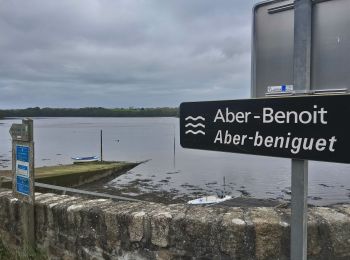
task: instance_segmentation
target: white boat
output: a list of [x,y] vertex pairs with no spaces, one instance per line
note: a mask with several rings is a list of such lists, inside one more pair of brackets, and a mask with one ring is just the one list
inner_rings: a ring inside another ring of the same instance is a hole
[[226,196],[221,197],[214,195],[210,195],[212,196],[207,196],[203,197],[188,201],[187,203],[193,205],[211,204],[215,204],[223,202],[227,200],[233,199],[232,198],[232,196],[224,195]]
[[97,156],[92,156],[88,157],[74,157],[70,158],[72,159],[74,163],[92,162],[98,161],[99,159],[99,157]]
[[226,195],[226,191],[225,186],[226,186],[225,179],[225,175],[223,178],[223,191],[219,191],[216,195],[207,196],[203,197],[188,201],[187,203],[193,205],[211,204],[215,204],[220,203],[233,198],[232,196]]

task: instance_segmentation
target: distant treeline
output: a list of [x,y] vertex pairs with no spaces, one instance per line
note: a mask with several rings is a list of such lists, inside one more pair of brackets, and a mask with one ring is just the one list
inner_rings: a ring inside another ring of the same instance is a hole
[[163,107],[155,108],[113,108],[113,109],[98,107],[74,108],[45,108],[36,107],[32,108],[3,110],[0,110],[0,118],[5,117],[178,117],[178,108]]

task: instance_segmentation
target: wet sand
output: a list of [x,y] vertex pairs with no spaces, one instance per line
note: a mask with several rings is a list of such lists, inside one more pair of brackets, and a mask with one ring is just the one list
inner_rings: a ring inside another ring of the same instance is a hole
[[[113,195],[127,197],[147,201],[166,204],[186,203],[190,200],[192,200],[196,192],[194,192],[191,194],[185,195],[176,190],[173,190],[169,192],[165,191],[161,191],[154,189],[150,192],[143,192],[142,189],[147,183],[153,181],[150,179],[138,179],[134,180],[127,185],[122,186],[118,189],[113,188],[105,186],[106,181],[105,179],[80,186],[77,188],[90,191],[107,193]],[[212,206],[229,207],[273,207],[284,204],[286,202],[275,199],[258,199],[252,198],[248,196],[243,195],[249,193],[243,192],[241,197],[237,197],[219,204],[214,205]],[[210,194],[198,194],[198,197],[206,195]]]
[[[187,194],[176,189],[170,189],[170,191],[161,190],[161,185],[166,185],[171,179],[170,175],[164,179],[160,180],[158,184],[154,185],[152,176],[148,179],[143,179],[137,174],[138,178],[134,179],[129,182],[124,184],[120,184],[118,188],[107,186],[108,182],[115,178],[115,175],[109,176],[93,182],[91,183],[81,185],[77,187],[79,189],[103,193],[135,199],[159,203],[167,204],[186,203],[192,199],[215,194],[216,193],[210,194],[204,190],[197,187],[189,183],[182,184],[181,187],[187,188]],[[277,199],[259,199],[251,197],[250,193],[246,190],[244,186],[237,187],[237,189],[242,195],[235,197],[232,199],[219,204],[213,205],[211,206],[220,207],[289,207],[290,202],[285,200]],[[123,170],[122,168],[118,173],[118,175],[130,174],[129,169]],[[10,171],[2,170],[0,175],[10,177],[11,173]],[[208,186],[217,184],[217,182],[205,184]],[[284,190],[282,191],[290,194],[290,191]],[[321,184],[319,185],[326,186],[325,184]],[[176,173],[168,173],[172,175]],[[315,200],[318,198],[312,198]],[[313,206],[310,203],[309,206]]]

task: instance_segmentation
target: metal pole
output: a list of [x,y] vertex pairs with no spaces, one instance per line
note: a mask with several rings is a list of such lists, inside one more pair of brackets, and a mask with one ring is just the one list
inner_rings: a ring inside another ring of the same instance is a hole
[[[291,198],[291,260],[307,260],[307,205],[308,183],[308,160],[302,160],[292,159]],[[312,4],[311,0],[294,0],[294,49],[293,84],[295,90],[310,90],[311,70],[311,43],[312,31]]]
[[100,160],[102,163],[103,159],[103,133],[101,128],[100,133]]
[[295,90],[310,90],[311,52],[312,23],[312,0],[295,0],[294,5],[294,58],[293,73],[294,81],[293,85]]

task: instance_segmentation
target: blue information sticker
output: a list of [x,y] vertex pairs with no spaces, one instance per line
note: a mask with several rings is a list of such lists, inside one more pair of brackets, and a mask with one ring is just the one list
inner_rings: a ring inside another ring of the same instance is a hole
[[28,166],[24,165],[20,165],[19,163],[18,168],[19,169],[24,171],[28,171]]
[[29,162],[29,148],[28,146],[16,145],[16,160],[24,162]]
[[16,176],[16,184],[17,192],[18,192],[24,195],[28,196],[30,193],[30,185],[29,178],[21,176]]

